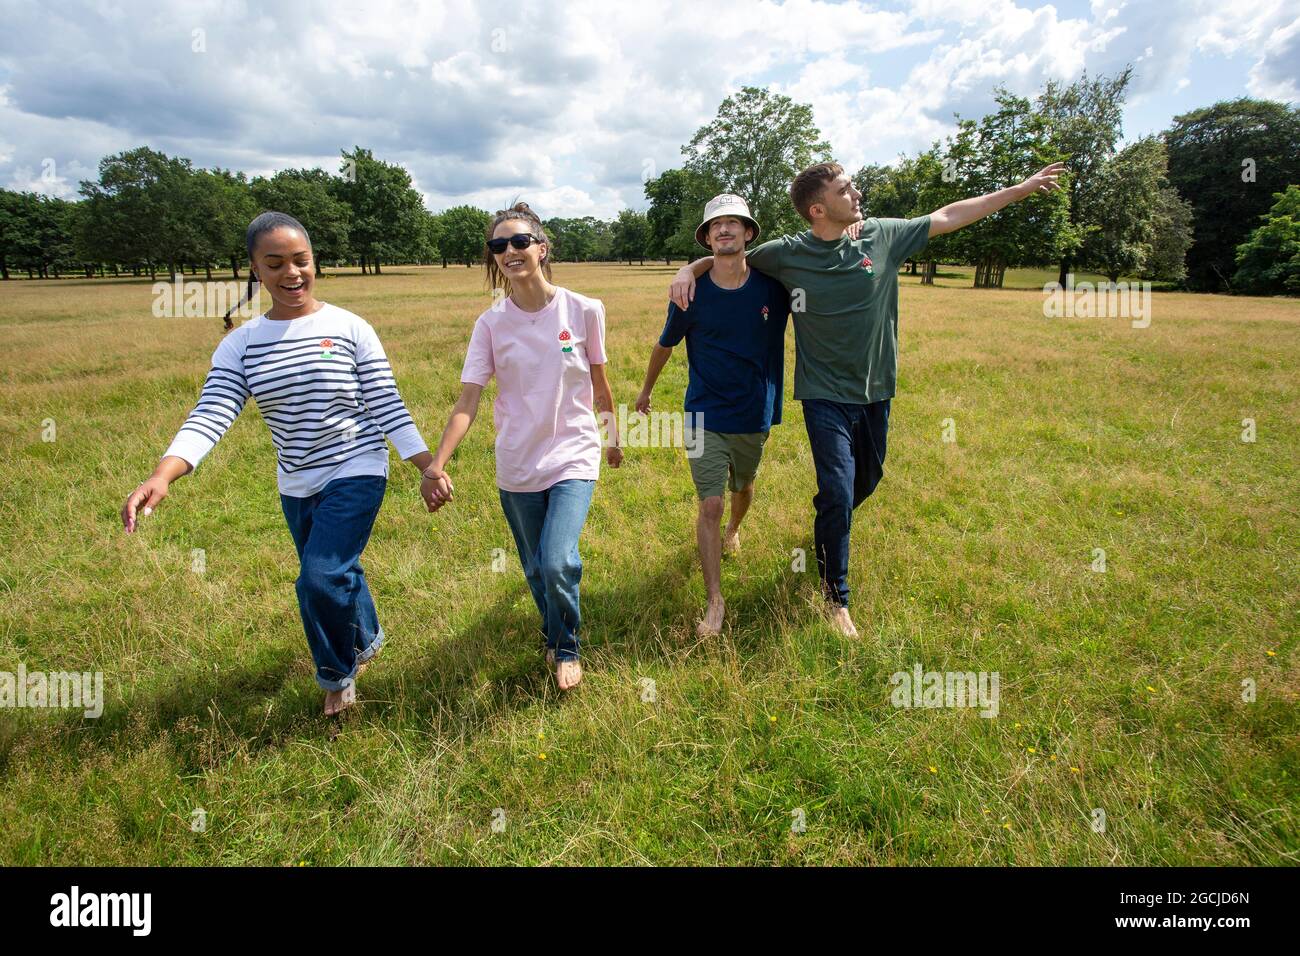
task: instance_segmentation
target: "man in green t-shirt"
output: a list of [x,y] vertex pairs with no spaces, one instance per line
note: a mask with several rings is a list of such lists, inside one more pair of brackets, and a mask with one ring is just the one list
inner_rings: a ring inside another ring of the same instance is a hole
[[[811,227],[805,232],[768,241],[748,251],[748,264],[780,281],[790,291],[796,341],[794,398],[801,401],[816,471],[814,544],[821,583],[836,625],[848,637],[858,634],[848,611],[848,562],[852,511],[873,492],[883,473],[890,400],[894,396],[897,370],[898,268],[932,237],[954,231],[1026,197],[1055,189],[1064,164],[1051,164],[1017,185],[982,196],[954,202],[926,216],[909,219],[866,219],[856,239],[844,235],[846,228],[861,221],[860,194],[839,164],[826,162],[809,167],[796,176],[789,192],[795,208]],[[712,268],[711,256],[684,267],[673,281],[670,297],[682,309],[690,307],[696,277]]]

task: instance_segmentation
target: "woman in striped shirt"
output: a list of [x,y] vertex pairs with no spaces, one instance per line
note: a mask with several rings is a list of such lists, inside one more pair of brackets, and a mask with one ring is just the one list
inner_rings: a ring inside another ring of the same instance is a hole
[[388,475],[388,441],[422,473],[433,459],[399,394],[386,355],[372,327],[357,315],[313,298],[314,268],[309,236],[296,218],[270,211],[254,218],[247,231],[251,289],[259,281],[274,301],[270,310],[231,331],[217,348],[198,401],[154,471],[127,499],[121,514],[127,533],[135,531],[138,515],[149,516],[167,494],[171,482],[195,469],[233,422],[251,396],[270,428],[278,459],[277,477],[283,511],[302,564],[295,588],[318,683],[326,692],[325,715],[335,715],[355,702],[355,678],[380,649],[385,637],[359,560],[382,502]]

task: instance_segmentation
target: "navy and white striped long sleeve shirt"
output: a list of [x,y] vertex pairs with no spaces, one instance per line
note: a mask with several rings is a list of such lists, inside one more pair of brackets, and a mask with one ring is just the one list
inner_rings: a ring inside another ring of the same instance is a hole
[[277,476],[280,493],[292,497],[310,497],[335,478],[388,474],[387,438],[404,459],[428,449],[400,396],[389,363],[375,331],[362,317],[325,303],[316,313],[292,320],[272,320],[260,315],[230,332],[217,348],[199,399],[165,454],[180,457],[195,467],[219,440],[252,396],[270,429],[278,460]]

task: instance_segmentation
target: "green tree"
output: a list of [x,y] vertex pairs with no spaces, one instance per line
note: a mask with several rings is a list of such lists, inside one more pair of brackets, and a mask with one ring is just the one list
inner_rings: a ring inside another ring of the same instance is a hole
[[595,256],[597,244],[597,221],[594,217],[568,218],[557,217],[544,222],[543,225],[551,244],[551,260],[557,262],[578,262],[591,261]]
[[627,260],[630,265],[634,258],[644,264],[649,238],[649,224],[645,214],[624,208],[613,225],[613,233],[612,252],[617,260]]
[[1194,210],[1194,242],[1187,255],[1187,283],[1194,291],[1226,290],[1236,269],[1236,251],[1272,204],[1271,196],[1300,181],[1300,107],[1276,102],[1242,98],[1223,102],[1175,117],[1172,127],[1163,134],[1168,150],[1170,181]]
[[363,273],[372,265],[376,275],[381,273],[381,260],[400,258],[402,252],[418,245],[423,224],[421,213],[424,208],[422,198],[413,187],[409,173],[400,166],[375,159],[371,151],[357,146],[352,152],[342,151],[341,177],[334,181],[337,193],[351,208],[350,242],[353,250],[361,256]]
[[725,189],[715,180],[692,169],[670,169],[645,184],[645,195],[651,203],[646,213],[648,229],[646,253],[664,258],[667,264],[674,257],[691,260],[705,253],[695,241],[694,234],[708,200]]
[[[1029,101],[999,87],[994,93],[999,110],[986,116],[977,124],[969,120],[959,121],[958,136],[950,141],[941,178],[954,184],[964,197],[986,194],[1020,182],[1026,175],[1060,159],[1050,143],[1045,119],[1031,111]],[[1077,234],[1068,220],[1068,191],[1064,189],[1032,197],[1008,206],[953,234],[943,250],[975,265],[975,288],[1001,288],[1007,267],[1055,263],[1078,246]]]
[[39,261],[40,252],[35,223],[38,197],[31,193],[0,190],[0,271],[5,279],[10,279],[9,268],[24,269],[31,275]]
[[[1053,79],[1048,81],[1036,101],[1036,111],[1046,122],[1052,147],[1068,164],[1069,176],[1063,184],[1068,195],[1067,216],[1073,232],[1081,238],[1099,226],[1104,207],[1093,194],[1101,187],[1102,172],[1115,153],[1122,131],[1122,112],[1133,68],[1127,67],[1113,77],[1103,75],[1091,78],[1085,72],[1073,84],[1063,85]],[[1064,286],[1074,265],[1069,253],[1062,256],[1059,266],[1059,282]]]
[[1182,199],[1174,187],[1167,183],[1160,188],[1157,198],[1156,220],[1150,252],[1140,276],[1145,279],[1182,283],[1186,276],[1186,254],[1193,241],[1193,211],[1191,205]]
[[128,263],[144,263],[155,278],[158,264],[166,263],[174,277],[177,262],[201,245],[201,241],[192,219],[186,212],[187,181],[193,173],[189,160],[171,158],[146,146],[101,158],[98,182],[82,181],[80,193],[96,207],[89,219],[94,225],[95,233],[106,245],[99,258]]
[[[1144,137],[1127,146],[1102,167],[1089,190],[1089,201],[1098,207],[1088,213],[1090,227],[1078,256],[1079,260],[1116,282],[1120,276],[1143,273],[1152,262],[1160,228],[1168,225],[1168,190],[1166,153],[1164,143],[1156,137]],[[1173,257],[1176,250],[1166,242],[1163,254]]]
[[725,98],[712,122],[697,131],[688,145],[682,148],[686,168],[707,181],[716,183],[719,191],[733,192],[744,198],[767,238],[800,231],[806,227],[789,199],[788,190],[795,175],[810,164],[828,159],[830,148],[815,125],[811,106],[763,89],[746,86],[736,95]]
[[442,235],[439,248],[444,263],[449,260],[463,263],[467,267],[482,259],[485,247],[486,231],[493,218],[487,211],[472,206],[461,205],[444,211],[440,217]]
[[1292,184],[1283,192],[1274,194],[1275,203],[1263,218],[1263,223],[1252,231],[1236,252],[1237,269],[1233,278],[1234,289],[1248,294],[1271,295],[1277,294],[1300,295],[1300,186]]
[[[317,274],[321,272],[323,263],[337,263],[348,259],[353,254],[349,242],[352,214],[351,206],[340,197],[340,183],[323,169],[284,169],[269,177],[256,177],[250,187],[258,212],[272,210],[287,213],[300,221],[311,237]],[[243,241],[241,236],[241,258]]]

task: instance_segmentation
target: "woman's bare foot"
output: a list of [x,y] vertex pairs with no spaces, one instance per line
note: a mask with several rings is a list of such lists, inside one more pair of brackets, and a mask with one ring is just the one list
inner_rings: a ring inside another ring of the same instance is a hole
[[356,685],[354,683],[339,691],[327,691],[325,701],[324,712],[327,717],[336,716],[356,703]]
[[859,634],[851,618],[847,607],[832,607],[830,613],[831,622],[845,637],[858,637]]
[[740,539],[738,530],[728,527],[725,531],[722,544],[722,552],[727,555],[738,555],[740,552]]
[[560,690],[568,690],[576,686],[582,680],[582,668],[577,660],[567,660],[558,662],[555,673],[557,684]]
[[705,615],[697,624],[697,634],[703,637],[714,636],[720,633],[724,619],[725,609],[725,602],[720,596],[710,600],[707,606]]

